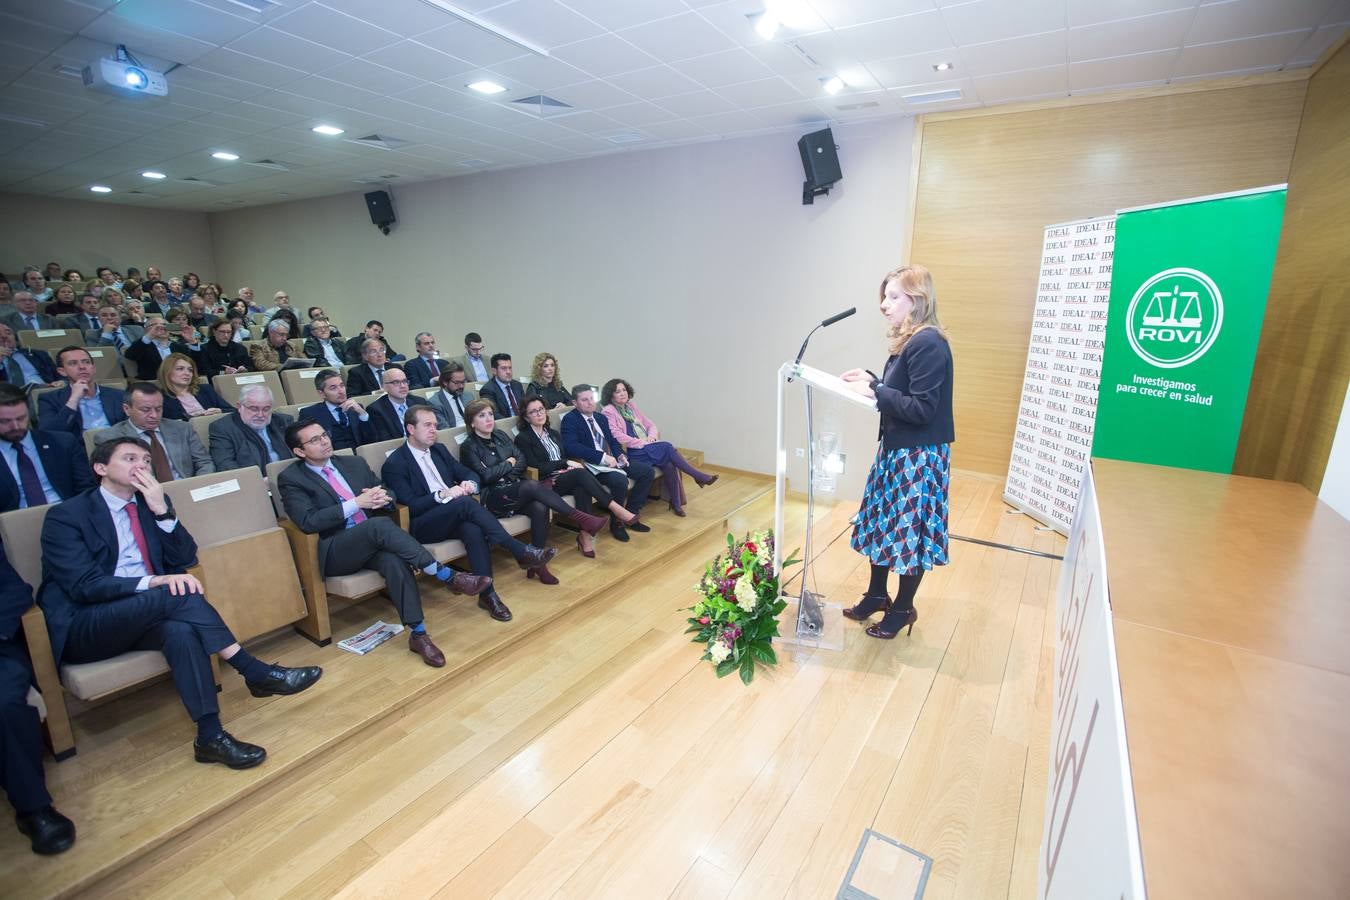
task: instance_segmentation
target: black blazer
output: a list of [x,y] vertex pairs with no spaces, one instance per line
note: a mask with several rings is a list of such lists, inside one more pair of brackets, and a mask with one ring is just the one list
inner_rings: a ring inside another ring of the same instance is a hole
[[[42,380],[48,384],[60,380],[53,361],[46,351],[22,348],[15,348],[14,354],[23,356],[34,368]],[[8,364],[0,363],[0,382],[9,382]]]
[[516,435],[514,443],[525,459],[526,465],[537,470],[541,479],[546,478],[553,474],[567,469],[567,455],[561,435],[546,425],[548,434],[559,448],[562,458],[556,461],[551,459],[543,443],[530,426],[526,426]]
[[[427,388],[436,383],[436,378],[432,376],[430,364],[419,355],[405,362],[403,366],[408,377],[412,388]],[[438,370],[444,372],[449,363],[447,359],[436,359]]]
[[[40,461],[49,481],[63,500],[96,485],[96,480],[84,451],[82,440],[62,431],[49,431],[33,430],[32,436]],[[0,513],[20,508],[20,489],[8,465],[0,459]]]
[[[480,399],[488,400],[493,404],[497,418],[504,418],[513,417],[508,410],[505,396],[500,385],[495,378],[490,378],[482,387],[479,392]],[[524,399],[524,390],[520,382],[512,380],[509,387],[514,400],[515,408],[518,415]]]
[[[312,359],[318,367],[329,368],[333,366],[324,354],[321,342],[316,338],[308,335],[308,326],[306,326],[306,338],[303,344],[303,355]],[[340,336],[335,333],[330,338],[330,343],[335,354],[345,365],[346,355],[346,350],[344,342],[340,340]]]
[[336,420],[328,408],[326,402],[320,402],[300,409],[297,416],[298,421],[311,421],[321,424],[329,435],[334,449],[350,449],[369,442],[366,435],[373,421],[362,423],[356,415],[348,414],[348,425],[344,426]]
[[[363,429],[367,436],[367,442],[377,442],[404,438],[406,434],[402,420],[398,416],[392,401],[388,395],[383,395],[370,404],[367,409],[370,419]],[[441,413],[420,396],[409,394],[405,401],[408,407],[424,406],[435,411],[438,429],[449,427]]]
[[[271,461],[263,442],[252,429],[242,422],[241,415],[237,412],[212,422],[208,428],[210,452],[217,471],[222,472],[232,469],[255,467],[265,475],[267,464]],[[284,431],[294,419],[285,414],[273,412],[267,430],[273,449],[280,459],[294,458],[284,442]]]
[[[298,461],[281,471],[278,477],[278,487],[287,516],[304,532],[319,535],[318,556],[320,571],[324,570],[332,538],[344,530],[346,519],[342,513],[342,500],[323,477],[311,471],[303,461]],[[354,495],[359,495],[364,489],[381,485],[367,463],[358,456],[336,456],[330,457],[330,462],[344,478]],[[396,491],[386,488],[391,495],[391,501],[387,509],[393,509]]]
[[526,388],[525,392],[527,397],[532,396],[538,396],[544,401],[547,408],[551,410],[559,403],[570,406],[573,402],[570,393],[565,386],[561,388],[554,387],[552,384],[542,385],[532,381]]
[[[580,411],[574,409],[563,416],[561,422],[564,455],[568,458],[577,459],[597,465],[602,462],[602,452],[595,449],[593,440],[588,427]],[[601,432],[609,454],[617,459],[624,454],[624,449],[613,437],[606,417],[597,409],[593,417]]]
[[225,366],[241,367],[251,371],[251,364],[247,352],[242,344],[232,341],[226,347],[221,347],[214,339],[203,343],[197,356],[200,373],[208,378],[222,373]]
[[382,385],[368,365],[360,361],[355,367],[348,371],[346,385],[348,397],[354,397],[373,393],[382,389]]
[[879,436],[884,451],[955,441],[953,414],[953,359],[948,341],[934,328],[926,328],[913,335],[899,354],[888,359],[882,379],[876,386],[877,405],[881,414]]
[[21,627],[21,617],[33,604],[32,589],[19,575],[8,560],[2,545],[0,545],[0,651],[3,651],[5,642],[15,642]]
[[[223,413],[233,412],[235,408],[221,397],[208,383],[202,382],[194,396],[204,409],[219,408]],[[185,421],[190,421],[192,417],[187,414],[182,404],[177,398],[166,393],[163,402],[163,417]]]
[[[142,381],[154,381],[158,374],[162,359],[156,348],[138,339],[123,350],[123,357],[137,364],[135,378]],[[181,341],[171,341],[169,347],[171,352],[181,353],[195,360],[200,354]]]
[[[99,490],[95,487],[52,507],[45,515],[41,538],[43,565],[43,581],[37,599],[46,616],[54,658],[60,663],[75,605],[102,603],[122,598],[135,592],[138,578],[114,576],[119,551],[116,531],[110,511]],[[159,528],[142,497],[138,494],[138,515],[155,572],[162,574],[180,574],[196,561],[197,547],[193,538],[180,521],[172,532],[166,533]]]
[[[81,415],[77,406],[73,411],[65,406],[72,393],[68,386],[57,390],[43,393],[38,397],[39,421],[45,431],[65,431],[78,437],[82,435],[84,428]],[[100,387],[98,397],[109,424],[114,425],[127,418],[123,409],[124,392],[114,388]]]
[[[475,479],[484,490],[500,482],[508,484],[521,480],[524,476],[527,463],[523,455],[507,435],[500,431],[494,431],[490,440],[485,440],[472,432],[468,433],[460,449],[461,461],[475,473]],[[514,464],[508,461],[512,456],[517,460]]]
[[[381,471],[385,486],[408,506],[411,519],[415,521],[418,517],[439,505],[431,492],[411,450],[406,443],[388,455]],[[478,482],[478,478],[472,471],[456,460],[445,445],[436,442],[430,449],[432,461],[445,484],[450,487],[465,481]]]
[[[367,339],[363,332],[347,340],[346,347],[346,356],[349,364],[358,365],[364,363],[361,352],[362,346]],[[402,355],[396,353],[387,340],[381,336],[379,340],[385,345],[387,361],[397,361],[402,359]]]

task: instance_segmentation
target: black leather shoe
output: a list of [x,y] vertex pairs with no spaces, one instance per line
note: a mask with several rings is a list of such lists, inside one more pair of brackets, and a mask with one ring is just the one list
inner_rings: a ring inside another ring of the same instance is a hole
[[264,748],[235,739],[227,732],[223,732],[206,744],[194,742],[194,757],[197,762],[206,763],[221,763],[232,769],[247,769],[258,765],[266,759],[266,752]]
[[318,681],[322,674],[322,668],[315,666],[289,668],[274,664],[268,677],[260,682],[245,681],[251,694],[256,697],[264,697],[276,695],[288,695],[300,693]]
[[610,528],[611,535],[618,541],[623,542],[628,542],[630,538],[626,527],[612,521]]
[[493,590],[485,597],[479,597],[478,606],[489,613],[494,620],[505,622],[512,620],[513,616],[509,609]]
[[527,545],[521,558],[516,561],[522,569],[528,569],[547,564],[557,553],[557,549],[551,547],[543,548]]
[[19,832],[31,837],[31,845],[33,852],[44,855],[55,855],[67,850],[74,844],[76,833],[74,823],[49,805],[43,809],[33,813],[16,815],[16,822]]
[[647,533],[651,531],[651,527],[648,525],[640,521],[635,521],[626,526],[629,530],[641,533]]

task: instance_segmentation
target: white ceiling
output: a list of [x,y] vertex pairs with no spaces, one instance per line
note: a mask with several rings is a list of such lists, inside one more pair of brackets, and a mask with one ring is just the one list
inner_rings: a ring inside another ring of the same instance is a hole
[[[766,0],[450,0],[456,7],[547,51],[536,54],[418,0],[0,0],[0,190],[179,209],[216,210],[357,190],[361,183],[398,183],[767,131],[802,131],[835,123],[1312,65],[1350,26],[1350,0],[782,0],[789,23],[769,43],[758,37],[746,15],[763,11]],[[58,67],[81,67],[121,43],[147,65],[170,67],[168,99],[115,98],[84,88],[78,76],[58,73]],[[543,92],[574,107],[547,120],[512,107],[509,101]],[[396,150],[373,149],[350,141],[376,132],[409,142]],[[918,106],[905,95],[956,88],[962,99]],[[466,90],[467,83],[486,76],[509,88],[493,99]],[[838,73],[849,85],[833,98],[822,91],[821,78]],[[347,130],[337,139],[310,132],[321,121]],[[238,152],[239,162],[217,162],[211,150]],[[247,164],[264,158],[284,164],[287,171]],[[156,183],[139,175],[148,168],[170,176]],[[113,187],[111,195],[89,193],[95,183]],[[939,61],[954,64],[950,73],[933,71]]]

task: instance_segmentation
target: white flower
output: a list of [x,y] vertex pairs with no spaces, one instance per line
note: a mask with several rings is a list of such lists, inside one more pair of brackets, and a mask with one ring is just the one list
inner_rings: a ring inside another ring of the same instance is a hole
[[737,605],[746,612],[752,612],[757,602],[757,596],[752,581],[751,573],[747,572],[737,581],[734,592]]
[[720,663],[728,658],[731,654],[731,649],[719,636],[709,643],[708,651],[714,663]]

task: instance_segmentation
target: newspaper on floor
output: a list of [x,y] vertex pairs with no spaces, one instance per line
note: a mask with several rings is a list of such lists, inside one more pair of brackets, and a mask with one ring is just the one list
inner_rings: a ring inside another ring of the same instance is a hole
[[366,629],[353,636],[338,642],[340,648],[359,655],[365,655],[383,643],[404,630],[404,626],[400,624],[391,624],[378,620]]

